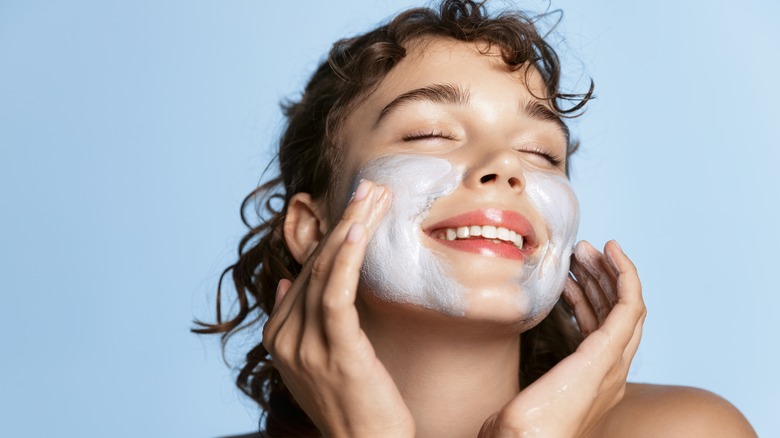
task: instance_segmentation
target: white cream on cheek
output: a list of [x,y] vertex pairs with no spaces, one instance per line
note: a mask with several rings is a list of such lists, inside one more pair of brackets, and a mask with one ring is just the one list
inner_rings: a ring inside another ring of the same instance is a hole
[[517,279],[517,284],[523,289],[523,293],[518,294],[518,304],[526,315],[527,320],[540,320],[550,312],[562,293],[569,270],[570,259],[576,239],[579,221],[579,209],[577,199],[567,179],[563,176],[541,171],[526,171],[524,175],[526,184],[524,190],[531,203],[546,225],[549,239],[536,253],[534,260],[526,260]]
[[365,260],[361,274],[361,285],[383,300],[417,305],[455,316],[463,316],[465,309],[465,288],[452,278],[447,262],[422,245],[422,232],[420,225],[434,200],[451,192],[460,184],[462,173],[446,160],[429,156],[411,155],[396,155],[381,157],[368,163],[355,178],[353,184],[362,179],[367,179],[386,186],[392,191],[393,198],[391,206],[368,244]]
[[[452,192],[461,182],[464,172],[444,159],[420,155],[394,155],[379,158],[368,163],[354,179],[353,186],[361,179],[368,179],[389,187],[393,194],[393,200],[388,212],[369,243],[361,275],[361,283],[363,287],[383,300],[417,305],[453,316],[464,316],[468,309],[469,288],[456,280],[449,263],[440,255],[422,245],[423,234],[420,225],[435,200]],[[524,261],[514,281],[507,285],[519,311],[527,321],[538,321],[550,311],[560,295],[568,273],[569,261],[578,225],[578,208],[576,198],[566,178],[544,172],[529,170],[523,173],[526,180],[525,192],[531,203],[546,224],[549,238],[531,259]]]

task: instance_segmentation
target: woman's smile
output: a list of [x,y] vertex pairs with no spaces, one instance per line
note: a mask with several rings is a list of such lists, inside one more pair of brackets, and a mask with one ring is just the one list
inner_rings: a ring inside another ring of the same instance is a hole
[[442,245],[462,251],[488,256],[500,257],[515,260],[523,260],[536,249],[537,245],[536,235],[530,222],[522,215],[517,212],[495,208],[486,208],[460,214],[439,222],[423,231]]

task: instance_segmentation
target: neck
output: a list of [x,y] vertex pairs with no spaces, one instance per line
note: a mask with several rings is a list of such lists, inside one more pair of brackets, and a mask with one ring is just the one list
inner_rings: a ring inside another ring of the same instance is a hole
[[520,337],[517,331],[501,330],[454,317],[447,317],[424,310],[404,308],[387,309],[394,306],[384,303],[381,311],[373,311],[374,306],[364,302],[359,304],[361,323],[379,358],[392,376],[416,422],[417,438],[436,437],[475,437],[486,419],[519,393]]

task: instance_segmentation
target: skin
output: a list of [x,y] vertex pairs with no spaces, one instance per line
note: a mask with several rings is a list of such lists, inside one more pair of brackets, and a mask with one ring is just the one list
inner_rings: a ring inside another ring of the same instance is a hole
[[[687,388],[626,384],[626,376],[639,342],[646,312],[636,267],[613,240],[600,251],[584,241],[577,245],[563,294],[586,337],[578,350],[521,392],[519,386],[519,333],[526,329],[523,308],[501,305],[507,298],[502,290],[506,269],[517,268],[518,261],[448,249],[438,251],[454,268],[476,284],[495,282],[497,292],[481,296],[463,317],[454,317],[417,306],[380,300],[360,288],[359,275],[368,241],[389,206],[392,193],[367,180],[358,187],[345,209],[314,200],[306,193],[293,195],[283,231],[289,248],[305,269],[294,282],[283,280],[278,287],[276,305],[264,329],[263,340],[289,390],[326,437],[446,437],[756,436],[737,409],[711,393]],[[565,157],[566,138],[557,123],[524,115],[517,107],[543,95],[537,71],[508,71],[495,53],[480,54],[476,45],[435,38],[410,44],[407,55],[344,122],[345,175],[355,175],[368,161],[387,154],[424,153],[446,158],[465,167],[463,182],[453,192],[435,201],[423,226],[484,205],[521,212],[532,224],[541,243],[550,237],[524,191],[523,176],[528,169],[564,175],[564,162],[554,164],[540,153]],[[375,121],[387,104],[408,90],[439,83],[453,84],[469,91],[469,103],[408,102],[391,111],[378,125]],[[333,199],[349,199],[350,180],[337,181]],[[409,134],[440,133],[446,129],[449,137],[432,135],[405,142]]]
[[[525,254],[513,244],[498,244],[482,239],[459,240],[454,249],[451,242],[437,238],[448,227],[452,230],[456,224],[451,221],[443,226],[439,223],[423,228],[422,223],[430,223],[428,210],[435,201],[449,194],[460,185],[466,165],[455,165],[448,160],[428,154],[401,154],[382,156],[361,169],[355,180],[363,178],[381,182],[395,194],[389,211],[370,241],[361,278],[362,284],[383,300],[408,303],[451,315],[472,317],[487,310],[493,318],[496,308],[511,307],[522,316],[528,329],[548,314],[560,296],[568,273],[571,250],[575,242],[578,214],[577,202],[567,179],[546,170],[523,166],[523,192],[527,194],[551,239],[541,244],[530,238]],[[502,254],[511,258],[523,255],[523,260],[507,264],[507,269],[496,273],[489,281],[470,270],[455,270],[449,261],[450,255],[458,255],[464,250],[463,243],[467,244],[466,249],[477,250],[480,260],[487,256],[504,261]],[[484,216],[477,209],[477,216],[457,220],[457,225],[487,224],[509,217],[502,214],[512,207],[517,197],[508,197],[502,202],[472,203],[493,213]],[[501,222],[502,227],[522,229],[522,225]],[[488,185],[484,191],[494,190]]]

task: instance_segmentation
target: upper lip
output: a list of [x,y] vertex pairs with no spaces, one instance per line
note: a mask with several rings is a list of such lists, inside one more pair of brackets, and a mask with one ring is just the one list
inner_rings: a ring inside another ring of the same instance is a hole
[[455,228],[476,225],[481,226],[490,225],[498,227],[503,227],[522,235],[525,242],[525,247],[530,248],[536,247],[537,243],[536,235],[533,227],[528,219],[521,214],[510,210],[504,210],[497,208],[484,208],[456,215],[436,223],[425,228],[425,232],[430,235],[436,230],[446,228]]

